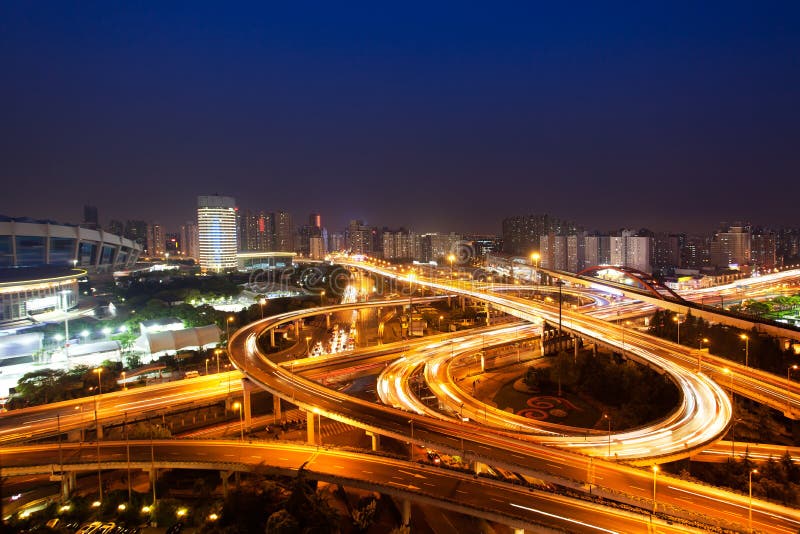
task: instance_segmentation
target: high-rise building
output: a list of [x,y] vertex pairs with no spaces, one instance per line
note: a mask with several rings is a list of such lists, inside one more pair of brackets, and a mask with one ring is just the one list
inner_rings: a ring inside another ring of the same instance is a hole
[[754,231],[751,236],[751,263],[765,269],[772,269],[777,265],[776,242],[775,235],[771,232],[759,229]]
[[749,227],[741,225],[735,225],[727,228],[716,233],[713,240],[710,244],[710,253],[712,265],[723,268],[733,265],[746,265],[750,264],[751,247],[751,235]]
[[275,251],[284,252],[290,252],[294,250],[294,229],[291,215],[287,212],[279,211],[274,214],[275,238],[274,246]]
[[518,216],[507,218],[502,221],[503,252],[527,257],[534,251],[540,251],[540,244],[539,240],[542,235],[567,235],[576,233],[576,228],[574,224],[560,219],[553,218],[546,214],[536,215]]
[[315,212],[309,215],[309,224],[302,226],[299,232],[299,239],[297,248],[297,252],[306,255],[311,255],[311,238],[322,238],[323,230],[321,226],[321,216]]
[[372,240],[372,228],[365,225],[363,221],[359,220],[351,220],[348,226],[346,235],[347,247],[353,254],[363,254],[372,255],[374,250]]
[[267,213],[263,211],[256,213],[247,210],[243,213],[239,212],[238,225],[238,239],[240,250],[245,251],[272,251],[274,246],[275,233],[274,220],[275,218],[273,213]]
[[181,237],[180,233],[167,233],[165,237],[165,252],[174,258],[175,257],[181,255],[182,251]]
[[96,230],[100,229],[100,227],[97,207],[93,206],[85,205],[83,209],[83,221],[81,225],[82,227]]
[[140,244],[145,247],[147,243],[147,222],[140,220],[127,220],[125,224],[124,237]]
[[329,235],[328,250],[331,251],[342,251],[346,249],[346,244],[345,237],[343,233],[333,233]]
[[197,222],[189,221],[182,225],[181,226],[181,241],[182,255],[185,257],[197,260],[199,258],[198,253],[198,242],[199,238]]
[[324,259],[326,254],[325,242],[322,236],[314,236],[310,238],[310,242],[309,257],[313,259]]
[[382,233],[383,247],[383,258],[388,259],[394,259],[417,260],[421,258],[420,248],[420,235],[402,228],[398,230],[392,230],[384,229]]
[[123,236],[124,232],[124,226],[122,221],[113,219],[109,221],[108,227],[108,231],[114,235]]
[[198,251],[200,267],[204,271],[213,271],[217,272],[237,268],[237,218],[234,198],[223,196],[212,195],[198,197]]
[[163,257],[165,252],[165,236],[163,227],[157,223],[152,223],[147,225],[147,240],[146,238],[147,248],[146,252],[148,256],[155,257]]

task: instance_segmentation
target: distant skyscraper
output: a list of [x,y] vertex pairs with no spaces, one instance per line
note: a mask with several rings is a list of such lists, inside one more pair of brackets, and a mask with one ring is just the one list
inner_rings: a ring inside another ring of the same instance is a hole
[[315,259],[324,259],[326,252],[324,240],[321,236],[314,236],[310,238],[310,249],[309,254],[310,258]]
[[237,218],[234,198],[230,197],[211,195],[211,196],[198,196],[198,251],[199,261],[202,271],[219,271],[237,268]]
[[516,255],[527,256],[535,251],[540,251],[540,244],[539,240],[542,235],[565,235],[574,234],[576,230],[574,224],[542,214],[536,215],[518,216],[507,218],[502,221],[503,252]]
[[274,221],[275,229],[275,251],[290,252],[294,250],[294,229],[291,215],[287,212],[279,211],[275,213]]
[[82,227],[96,230],[100,228],[97,208],[94,206],[85,205],[83,211],[84,213],[83,218]]
[[716,233],[713,240],[710,245],[711,263],[718,267],[727,267],[730,265],[746,265],[750,263],[751,247],[751,240],[750,227],[738,225],[728,227],[727,230],[722,230]]
[[123,236],[124,232],[124,226],[122,222],[118,220],[113,220],[113,219],[109,221],[107,229],[111,233],[119,236]]
[[181,254],[182,250],[181,233],[167,233],[165,236],[165,252],[171,255],[173,258]]
[[196,223],[190,221],[181,226],[181,240],[182,256],[198,260],[198,228]]
[[346,249],[346,242],[345,237],[343,233],[333,233],[329,235],[329,240],[328,251],[342,251]]
[[147,243],[147,222],[140,220],[127,220],[125,224],[124,237],[135,241],[145,247]]
[[147,224],[147,254],[152,257],[162,257],[166,251],[165,246],[165,236],[163,227],[157,223]]

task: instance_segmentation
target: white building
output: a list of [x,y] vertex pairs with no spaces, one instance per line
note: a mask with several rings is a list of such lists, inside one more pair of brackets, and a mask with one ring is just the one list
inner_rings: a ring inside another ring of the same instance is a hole
[[237,218],[234,198],[230,197],[211,195],[211,196],[198,196],[198,253],[200,266],[203,271],[213,271],[218,272],[230,269],[236,269],[238,248],[237,239]]

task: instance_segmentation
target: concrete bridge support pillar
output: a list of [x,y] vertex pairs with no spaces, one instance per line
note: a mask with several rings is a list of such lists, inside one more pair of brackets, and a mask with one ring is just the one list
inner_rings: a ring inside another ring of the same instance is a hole
[[316,444],[316,434],[315,430],[316,418],[316,414],[312,411],[306,411],[307,421],[307,443],[311,445]]
[[243,416],[244,424],[244,429],[247,433],[251,429],[252,421],[252,415],[251,394],[255,387],[252,382],[246,379],[242,379],[243,402],[244,418]]
[[365,432],[367,436],[371,437],[371,445],[372,451],[376,451],[380,450],[380,435],[370,431]]
[[521,528],[515,528],[514,530],[514,534],[525,534],[525,529]]
[[222,483],[223,498],[227,498],[228,494],[228,481],[233,471],[220,471],[220,475]]
[[329,313],[325,315],[326,319],[326,328],[329,329],[331,328],[331,314]]
[[279,419],[282,420],[281,402],[281,398],[276,395],[273,395],[273,422],[277,422]]
[[459,298],[460,307],[462,311],[464,311],[466,306],[466,301],[465,297],[461,296]]
[[61,496],[63,500],[68,500],[76,486],[76,472],[70,472],[68,473],[62,473],[61,478]]
[[270,347],[274,348],[276,346],[275,341],[275,330],[276,329],[272,328],[269,330],[270,338]]
[[98,440],[102,440],[104,435],[103,431],[103,427],[99,422],[96,426],[96,437]]
[[301,335],[302,321],[297,319],[294,323],[295,329],[295,333],[296,339],[300,339]]
[[402,502],[402,508],[401,513],[402,519],[402,523],[405,527],[410,525],[411,505],[411,501],[408,499],[404,499]]

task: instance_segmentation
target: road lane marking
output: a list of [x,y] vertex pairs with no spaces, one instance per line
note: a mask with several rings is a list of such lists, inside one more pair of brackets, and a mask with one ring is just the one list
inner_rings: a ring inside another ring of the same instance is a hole
[[513,503],[508,503],[513,507],[514,507],[530,511],[546,516],[558,519],[577,524],[602,531],[611,534],[619,534],[617,531],[609,530],[602,527],[583,522],[578,520],[545,512],[545,511],[520,505]]

